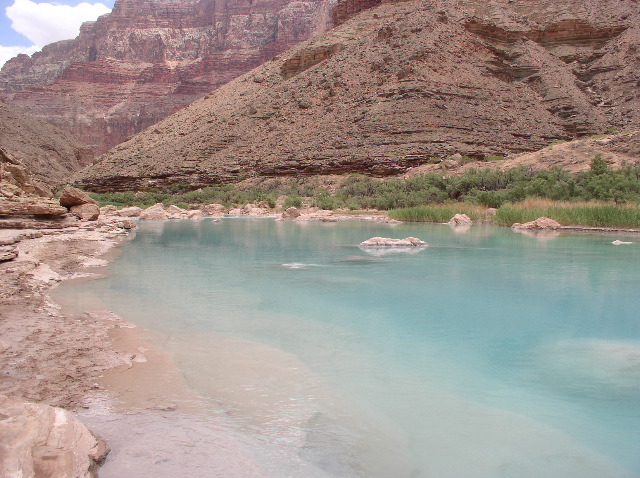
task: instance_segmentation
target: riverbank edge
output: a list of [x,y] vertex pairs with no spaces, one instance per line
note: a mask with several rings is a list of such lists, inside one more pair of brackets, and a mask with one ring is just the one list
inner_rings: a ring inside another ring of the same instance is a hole
[[[71,315],[61,310],[61,306],[52,300],[51,291],[61,281],[91,275],[90,268],[106,265],[105,255],[126,244],[131,235],[129,231],[115,225],[123,218],[116,216],[106,216],[96,223],[82,223],[76,227],[58,230],[45,230],[40,234],[31,234],[19,231],[24,237],[17,242],[18,258],[14,261],[0,263],[0,284],[6,290],[16,290],[10,300],[3,295],[4,310],[0,315],[0,353],[2,369],[21,379],[13,387],[4,385],[0,391],[0,398],[17,399],[56,406],[75,412],[87,407],[87,400],[105,392],[100,384],[104,376],[110,376],[109,384],[117,389],[120,372],[132,369],[136,363],[146,363],[146,357],[125,352],[115,342],[120,340],[132,345],[140,345],[142,336],[140,330],[110,312],[87,312]],[[640,230],[631,229],[560,226],[556,232],[606,234],[640,234]],[[374,215],[340,215],[333,220],[370,220],[383,223],[400,223],[389,219],[384,213],[378,212]],[[41,340],[34,354],[33,339],[29,334],[58,340]],[[154,408],[174,407],[170,400],[155,404]],[[17,362],[32,362],[30,368],[12,368]],[[307,214],[306,220],[322,220],[322,216],[310,218]],[[24,329],[22,334],[16,334],[16,329]]]

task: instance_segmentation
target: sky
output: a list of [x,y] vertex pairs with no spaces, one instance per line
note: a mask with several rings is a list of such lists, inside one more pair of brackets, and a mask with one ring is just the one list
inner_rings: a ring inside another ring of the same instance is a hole
[[109,12],[113,8],[114,0],[0,0],[0,68],[9,59],[20,53],[32,54],[48,44],[56,41],[75,38],[79,32],[80,25],[85,21],[95,20],[99,16]]

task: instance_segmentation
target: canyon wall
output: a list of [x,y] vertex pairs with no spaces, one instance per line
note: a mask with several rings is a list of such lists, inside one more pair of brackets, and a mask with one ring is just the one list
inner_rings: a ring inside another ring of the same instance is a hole
[[75,135],[99,154],[194,101],[205,94],[259,65],[300,42],[325,31],[336,21],[344,21],[350,16],[371,5],[371,0],[117,0],[111,13],[83,25],[77,38],[48,45],[32,56],[21,55],[7,62],[0,72],[0,94],[8,102]]
[[[73,173],[92,162],[94,158],[92,151],[82,146],[70,135],[42,120],[31,117],[18,108],[6,104],[0,100],[0,157],[3,163],[11,159],[21,166],[25,166],[37,179],[51,185],[65,184]],[[12,182],[4,175],[0,173],[0,188]],[[20,173],[21,181],[26,179],[26,173]]]
[[506,0],[416,1],[384,3],[364,11],[321,36],[298,45],[252,71],[236,79],[108,152],[76,177],[78,183],[96,190],[147,189],[181,182],[193,188],[263,176],[359,173],[377,176],[400,174],[415,166],[459,153],[477,159],[506,156],[540,149],[554,142],[617,129],[640,128],[640,20],[637,0],[542,1]]

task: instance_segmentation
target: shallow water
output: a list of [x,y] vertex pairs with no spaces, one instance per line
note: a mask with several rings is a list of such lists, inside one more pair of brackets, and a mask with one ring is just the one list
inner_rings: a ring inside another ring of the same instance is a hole
[[[113,418],[92,418],[107,436],[129,420],[159,437],[183,433],[227,437],[228,467],[223,467],[225,453],[210,449],[219,439],[191,441],[187,449],[202,455],[194,473],[182,466],[184,438],[163,451],[134,450],[127,439],[116,440],[115,452],[100,476],[143,476],[155,462],[154,476],[400,477],[640,477],[640,264],[640,245],[612,246],[610,236],[561,235],[557,237],[529,236],[501,228],[478,226],[459,231],[443,225],[383,225],[367,222],[307,223],[261,219],[226,218],[220,222],[141,222],[138,234],[109,268],[107,277],[79,285],[62,285],[56,293],[76,301],[98,298],[121,317],[166,336],[164,347],[172,354],[190,386],[217,412],[197,416],[155,412],[113,423]],[[360,250],[356,244],[373,236],[400,237],[417,236],[431,246],[411,254]]]

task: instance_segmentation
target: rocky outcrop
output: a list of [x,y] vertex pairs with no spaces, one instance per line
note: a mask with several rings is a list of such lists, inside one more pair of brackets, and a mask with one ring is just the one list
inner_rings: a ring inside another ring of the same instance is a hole
[[[77,38],[52,44],[32,56],[20,55],[6,63],[0,74],[0,89],[9,102],[72,133],[85,141],[97,152],[103,152],[185,106],[219,86],[259,65],[296,44],[332,26],[332,10],[336,0],[305,1],[271,0],[257,2],[242,0],[117,0],[111,13],[83,25]],[[339,14],[339,19],[346,18],[369,5],[363,1]]]
[[535,220],[525,223],[514,223],[512,226],[513,229],[520,230],[552,230],[557,229],[561,227],[560,223],[552,219],[544,217],[541,217]]
[[282,217],[285,218],[290,218],[294,219],[300,216],[301,212],[295,207],[289,207],[282,213]]
[[424,247],[429,245],[425,242],[415,237],[408,237],[404,239],[400,239],[377,237],[373,237],[369,239],[360,243],[359,247],[365,248],[370,247]]
[[48,186],[34,177],[26,166],[0,147],[0,197],[16,197],[26,195],[38,196],[42,197],[51,198],[53,195]]
[[109,448],[105,441],[94,435],[76,418],[68,411],[46,405],[30,403],[14,400],[0,399],[0,475],[7,477],[44,477],[61,478],[66,477],[89,478],[97,477],[97,470],[109,452]]
[[0,182],[0,187],[4,186],[5,181],[11,181],[5,173],[13,174],[14,180],[19,181],[18,176],[24,176],[24,173],[16,174],[16,166],[28,168],[30,187],[27,192],[43,195],[42,189],[47,189],[47,185],[58,185],[68,181],[71,174],[90,163],[93,159],[93,153],[88,149],[82,146],[69,134],[40,119],[34,117],[17,108],[9,105],[0,100],[0,162],[3,170]]
[[61,206],[56,200],[34,197],[4,198],[0,196],[0,216],[30,216],[34,215],[41,216],[61,216],[67,214],[67,208]]
[[59,200],[60,205],[68,208],[85,204],[97,204],[97,202],[89,196],[83,191],[77,188],[70,186],[65,186],[62,191]]
[[143,210],[139,215],[139,219],[168,219],[168,214],[164,207],[162,203],[158,203]]
[[4,262],[9,261],[15,259],[18,255],[18,251],[16,247],[8,246],[0,246],[0,262]]
[[463,226],[472,225],[473,221],[465,214],[455,214],[448,222],[449,225],[456,226]]
[[120,216],[127,217],[139,217],[142,211],[143,211],[142,208],[135,206],[131,207],[129,207],[114,211],[115,214]]
[[76,205],[69,208],[70,213],[76,216],[81,220],[86,221],[93,221],[97,220],[100,214],[100,209],[98,205],[89,203],[82,204]]
[[398,175],[423,163],[440,162],[456,155],[483,160],[539,150],[553,142],[593,133],[602,133],[610,127],[640,125],[639,89],[635,86],[640,79],[640,59],[634,49],[638,49],[639,12],[631,0],[505,2],[463,1],[383,3],[361,13],[323,35],[299,45],[249,73],[233,81],[103,155],[100,160],[76,176],[78,183],[95,190],[149,189],[182,182],[196,187],[239,181],[249,177],[357,173],[375,176]]
[[97,220],[100,214],[100,208],[97,202],[81,190],[71,186],[65,186],[61,193],[59,200],[60,205],[68,209],[70,213],[84,221],[93,221]]

